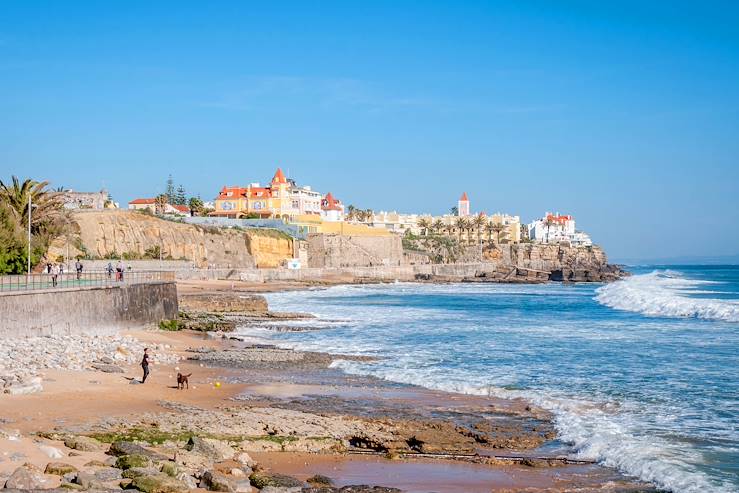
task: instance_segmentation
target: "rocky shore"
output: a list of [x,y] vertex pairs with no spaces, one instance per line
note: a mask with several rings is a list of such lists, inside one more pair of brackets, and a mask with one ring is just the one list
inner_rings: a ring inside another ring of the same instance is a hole
[[[13,342],[4,352],[6,369],[23,367],[49,387],[31,396],[10,392],[0,399],[5,411],[0,423],[0,485],[8,491],[108,491],[135,490],[154,493],[189,491],[215,491],[285,493],[493,492],[654,492],[652,487],[626,478],[614,470],[572,458],[563,444],[557,443],[551,415],[522,401],[451,394],[345,374],[330,365],[345,356],[289,350],[240,340],[231,327],[253,326],[268,330],[319,330],[307,314],[270,312],[263,296],[212,292],[181,296],[181,319],[167,330],[145,331],[111,338],[39,338]],[[128,385],[144,346],[151,347],[158,363],[146,385]],[[175,379],[177,372],[190,375],[189,389],[178,390]]]

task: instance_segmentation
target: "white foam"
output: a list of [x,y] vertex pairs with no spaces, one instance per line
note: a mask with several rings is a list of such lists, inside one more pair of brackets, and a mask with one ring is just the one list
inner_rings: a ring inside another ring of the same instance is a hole
[[602,287],[597,290],[595,299],[601,304],[617,309],[635,312],[650,316],[683,318],[685,317],[739,322],[739,305],[736,301],[689,297],[686,293],[695,293],[690,289],[705,284],[712,284],[713,282],[687,279],[672,271],[655,271],[648,274],[636,275]]

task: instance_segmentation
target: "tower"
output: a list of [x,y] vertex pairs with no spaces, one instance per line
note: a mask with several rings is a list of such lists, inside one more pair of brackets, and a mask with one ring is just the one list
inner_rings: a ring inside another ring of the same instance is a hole
[[271,182],[270,192],[272,207],[272,213],[278,216],[288,209],[290,204],[290,199],[289,195],[290,185],[280,167],[278,168]]
[[459,217],[465,217],[470,215],[470,202],[465,191],[460,198],[458,202],[457,209]]

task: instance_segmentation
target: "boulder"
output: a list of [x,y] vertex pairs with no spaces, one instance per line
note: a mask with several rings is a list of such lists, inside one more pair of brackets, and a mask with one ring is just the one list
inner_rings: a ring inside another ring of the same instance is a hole
[[144,468],[153,466],[153,461],[148,457],[144,455],[138,454],[132,454],[130,455],[125,455],[118,457],[115,467],[125,470],[132,468]]
[[192,436],[186,446],[187,450],[196,454],[206,457],[215,461],[220,461],[232,459],[235,455],[235,451],[227,442],[219,440]]
[[235,461],[243,465],[253,468],[256,463],[249,455],[248,453],[244,452],[239,452],[234,458]]
[[91,363],[91,367],[99,371],[107,373],[124,373],[124,370],[120,367],[116,365],[112,364],[102,363]]
[[318,474],[307,479],[306,481],[313,486],[330,486],[333,484],[333,480],[329,477]]
[[160,472],[157,468],[151,467],[133,467],[123,471],[122,476],[124,478],[133,479],[140,476],[145,476],[154,475]]
[[196,479],[192,476],[185,472],[181,472],[177,474],[176,479],[177,479],[187,486],[190,490],[198,488],[198,483]]
[[141,476],[134,478],[131,484],[132,487],[146,493],[180,493],[189,489],[187,485],[182,482],[163,473],[159,472],[154,474]]
[[218,472],[209,470],[204,473],[201,479],[201,487],[204,487],[211,491],[232,492],[236,491],[234,480],[223,474]]
[[177,466],[175,462],[169,461],[167,461],[162,463],[160,471],[172,477],[176,477],[178,472]]
[[253,486],[261,490],[270,486],[288,488],[293,488],[297,487],[302,488],[303,482],[293,477],[281,474],[274,473],[270,473],[263,471],[256,471],[251,474],[249,478]]
[[122,479],[122,473],[120,469],[111,467],[104,467],[95,470],[93,474],[97,480],[102,482],[115,481]]
[[70,436],[65,438],[64,442],[65,446],[72,449],[81,451],[90,452],[102,450],[104,446],[101,442],[91,437],[83,436]]
[[22,489],[26,490],[41,489],[47,488],[49,481],[39,469],[30,464],[26,464],[15,469],[14,471],[7,480],[5,484],[5,489]]
[[299,487],[284,487],[268,486],[260,490],[260,493],[301,493],[303,488]]
[[127,441],[117,441],[110,445],[108,452],[109,455],[119,456],[128,455],[142,455],[150,458],[156,461],[161,461],[168,460],[167,456],[146,448],[138,444]]
[[47,464],[45,469],[45,473],[54,475],[63,476],[67,474],[72,473],[77,471],[76,467],[69,464],[58,462],[51,462]]

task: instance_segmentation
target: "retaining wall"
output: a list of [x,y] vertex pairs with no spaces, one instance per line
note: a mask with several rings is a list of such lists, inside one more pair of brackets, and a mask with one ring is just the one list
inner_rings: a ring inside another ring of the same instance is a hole
[[178,311],[176,283],[172,282],[152,282],[148,283],[116,286],[0,293],[0,337],[21,337],[60,334],[111,334],[121,330],[140,328],[156,324],[163,319],[176,318]]

